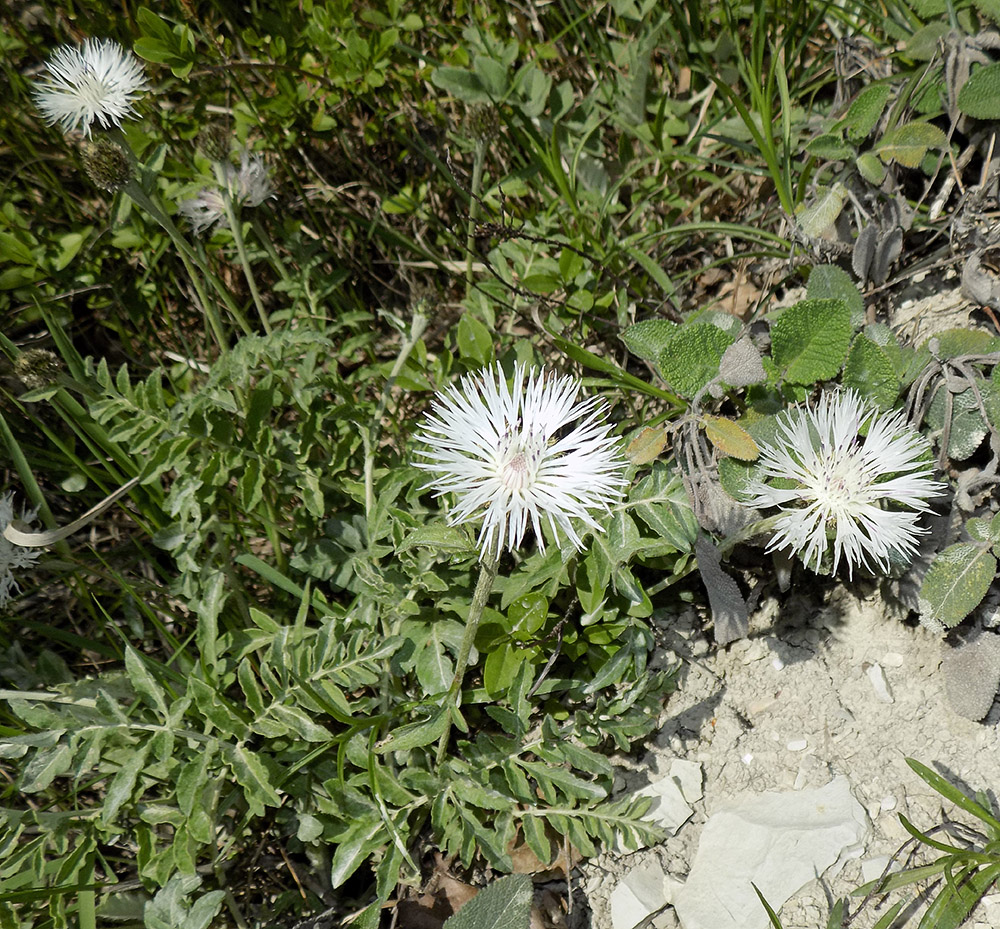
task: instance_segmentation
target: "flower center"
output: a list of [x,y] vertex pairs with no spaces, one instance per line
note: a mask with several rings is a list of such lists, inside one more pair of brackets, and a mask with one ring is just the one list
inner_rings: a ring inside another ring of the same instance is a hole
[[505,490],[516,496],[523,494],[535,480],[542,447],[540,441],[532,434],[515,436],[509,434],[501,446],[499,479]]

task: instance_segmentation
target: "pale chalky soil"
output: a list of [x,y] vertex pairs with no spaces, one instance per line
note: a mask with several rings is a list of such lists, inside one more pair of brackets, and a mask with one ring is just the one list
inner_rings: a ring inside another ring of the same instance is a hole
[[[694,611],[656,620],[666,650],[684,660],[677,693],[670,697],[654,747],[642,759],[621,759],[630,770],[621,787],[632,790],[665,775],[673,758],[685,758],[702,764],[704,797],[694,805],[694,816],[664,845],[625,856],[605,855],[584,866],[582,882],[591,911],[591,929],[632,929],[612,923],[608,900],[621,876],[637,865],[662,867],[669,877],[683,882],[697,848],[705,818],[742,793],[822,787],[838,774],[848,777],[853,794],[865,809],[873,827],[861,857],[834,868],[796,894],[779,910],[786,929],[824,929],[830,901],[862,883],[862,868],[877,869],[909,838],[897,819],[900,812],[919,828],[928,828],[948,817],[968,822],[968,818],[942,801],[903,761],[909,755],[971,791],[1000,787],[999,707],[995,706],[983,724],[956,717],[947,704],[939,668],[941,647],[938,635],[906,622],[876,596],[860,601],[843,589],[833,589],[826,603],[794,595],[780,607],[767,603],[752,620],[750,637],[719,651],[710,641]],[[978,929],[1000,928],[1000,895],[988,899],[969,926]],[[680,925],[669,905],[640,924],[666,929]],[[850,924],[857,929],[868,929],[880,915],[872,906]],[[583,921],[579,906],[571,924]]]

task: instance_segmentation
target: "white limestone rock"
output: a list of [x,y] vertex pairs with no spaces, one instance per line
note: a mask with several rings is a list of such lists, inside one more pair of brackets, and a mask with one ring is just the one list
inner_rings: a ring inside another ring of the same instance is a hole
[[846,853],[857,853],[868,832],[868,821],[862,807],[851,794],[847,777],[837,777],[820,789],[745,795],[735,806],[713,814],[704,827],[688,879],[674,896],[674,906],[684,929],[767,929],[770,922],[751,884],[755,884],[775,910],[807,883],[821,874]]

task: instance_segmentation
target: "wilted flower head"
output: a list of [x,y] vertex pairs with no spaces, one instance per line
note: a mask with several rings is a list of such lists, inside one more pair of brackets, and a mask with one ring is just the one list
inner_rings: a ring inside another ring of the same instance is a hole
[[435,475],[429,484],[439,495],[453,491],[456,505],[448,520],[454,525],[481,518],[483,522],[478,541],[483,557],[519,547],[530,521],[541,550],[545,550],[541,524],[543,516],[556,536],[559,528],[578,550],[583,544],[570,519],[577,518],[595,533],[603,530],[590,511],[606,511],[624,495],[626,462],[605,421],[605,409],[597,398],[578,400],[581,383],[572,377],[547,377],[533,370],[527,377],[524,365],[516,364],[510,386],[499,363],[441,391],[423,425],[419,438],[427,447],[416,466]]
[[[9,492],[0,496],[0,608],[4,607],[19,590],[13,574],[15,570],[27,568],[34,564],[40,555],[40,550],[21,547],[10,542],[3,537],[2,533],[14,518],[12,502],[13,494]],[[25,511],[22,515],[22,519],[29,521],[35,517],[35,511]]]
[[80,47],[68,46],[59,47],[46,64],[50,75],[35,86],[34,98],[46,121],[51,125],[58,123],[65,133],[79,127],[88,138],[95,118],[103,128],[120,127],[122,120],[134,112],[133,103],[148,86],[140,61],[115,41],[89,38]]
[[943,485],[931,479],[932,469],[925,456],[930,444],[904,420],[902,412],[879,413],[866,407],[855,391],[823,394],[815,407],[788,411],[779,418],[778,432],[771,442],[762,444],[759,461],[761,477],[791,480],[796,485],[787,489],[756,481],[749,504],[759,508],[779,507],[781,512],[768,550],[791,548],[812,571],[820,572],[828,547],[832,543],[832,572],[843,558],[852,577],[854,566],[890,571],[890,556],[912,557],[923,529],[917,525],[919,513],[928,509],[928,499],[940,494]]
[[218,186],[202,189],[196,197],[185,200],[179,204],[178,211],[188,219],[197,235],[213,227],[219,228],[228,227],[227,206],[227,197],[234,209],[244,206],[256,207],[273,195],[269,173],[262,157],[242,150],[240,169],[227,162],[217,162]]

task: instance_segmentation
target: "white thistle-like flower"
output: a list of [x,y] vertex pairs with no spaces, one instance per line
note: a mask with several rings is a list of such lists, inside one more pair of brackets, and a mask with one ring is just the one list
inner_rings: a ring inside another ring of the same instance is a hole
[[229,226],[226,199],[230,200],[234,211],[243,206],[257,207],[266,199],[274,196],[269,173],[262,157],[242,150],[240,169],[226,162],[216,162],[219,185],[202,189],[197,196],[181,202],[177,210],[187,218],[196,234],[200,234],[211,228],[223,228]]
[[583,543],[571,520],[575,518],[596,533],[604,530],[591,511],[607,511],[624,496],[627,463],[605,420],[605,408],[598,398],[578,400],[581,382],[569,376],[547,378],[534,370],[527,377],[524,365],[515,365],[513,381],[509,384],[499,363],[441,391],[425,421],[419,438],[427,447],[416,466],[434,474],[429,485],[440,495],[453,492],[456,504],[448,519],[452,526],[482,518],[478,542],[483,557],[519,547],[530,522],[540,548],[544,551],[543,516],[557,538],[559,528],[579,551]]
[[92,124],[96,119],[103,128],[120,127],[122,120],[134,112],[133,103],[148,86],[142,66],[137,58],[115,41],[89,38],[79,47],[65,45],[58,48],[47,63],[49,73],[46,79],[36,84],[33,94],[37,106],[49,125],[59,124],[64,133],[79,127],[89,138]]
[[924,456],[929,447],[927,440],[905,422],[902,411],[881,414],[867,407],[856,392],[824,393],[815,407],[788,411],[779,418],[778,432],[772,442],[762,444],[759,460],[761,477],[795,480],[797,486],[785,490],[757,480],[750,491],[755,495],[748,504],[760,508],[779,507],[781,511],[768,550],[790,548],[811,569],[818,573],[831,543],[833,573],[843,559],[852,577],[855,565],[888,573],[892,554],[911,558],[924,531],[917,523],[919,514],[929,508],[927,500],[940,494],[943,485],[931,479],[932,468]]
[[[12,502],[14,493],[8,492],[0,497],[0,608],[5,606],[19,590],[18,586],[14,578],[14,571],[29,567],[36,562],[41,553],[39,549],[26,548],[14,544],[5,539],[2,533],[14,518]],[[24,511],[21,518],[29,522],[34,519],[35,511]]]

